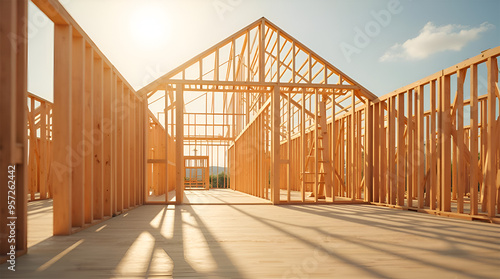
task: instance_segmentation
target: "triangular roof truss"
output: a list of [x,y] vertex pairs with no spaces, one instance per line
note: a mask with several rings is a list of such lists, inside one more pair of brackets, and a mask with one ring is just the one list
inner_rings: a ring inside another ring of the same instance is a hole
[[313,93],[316,88],[320,94],[336,95],[336,106],[345,109],[341,104],[346,98],[348,93],[355,93],[359,103],[376,99],[375,95],[321,57],[265,18],[261,18],[229,37],[147,85],[137,92],[141,96],[151,96],[158,90],[164,90],[173,84],[183,84],[187,90],[202,91],[211,91],[215,90],[232,91],[269,92],[271,86],[279,85],[282,93],[297,93],[303,90]]

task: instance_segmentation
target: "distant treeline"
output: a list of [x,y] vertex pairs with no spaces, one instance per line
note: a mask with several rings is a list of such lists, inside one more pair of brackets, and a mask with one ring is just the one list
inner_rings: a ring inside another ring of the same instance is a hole
[[211,188],[229,188],[229,179],[228,175],[224,172],[222,172],[217,175],[210,175],[209,179]]

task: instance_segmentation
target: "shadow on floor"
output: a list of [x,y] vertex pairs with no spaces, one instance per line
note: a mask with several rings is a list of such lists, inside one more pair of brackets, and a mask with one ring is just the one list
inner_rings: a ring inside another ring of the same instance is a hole
[[[203,205],[152,205],[140,207],[70,236],[51,237],[31,247],[28,254],[18,259],[16,273],[8,273],[6,264],[0,265],[2,278],[160,278],[168,277],[213,278],[343,278],[349,277],[388,278],[438,278],[451,277],[496,278],[500,271],[500,226],[441,217],[368,205],[284,205],[280,206],[224,205],[215,206]],[[36,206],[36,210],[44,211],[43,207]]]

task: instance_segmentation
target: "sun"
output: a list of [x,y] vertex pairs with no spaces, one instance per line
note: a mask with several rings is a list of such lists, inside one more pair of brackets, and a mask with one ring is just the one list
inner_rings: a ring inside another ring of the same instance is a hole
[[134,38],[138,44],[151,47],[165,44],[167,40],[168,32],[169,25],[166,16],[166,14],[161,12],[161,9],[157,9],[154,7],[141,7],[135,11],[130,20],[130,26],[132,34]]

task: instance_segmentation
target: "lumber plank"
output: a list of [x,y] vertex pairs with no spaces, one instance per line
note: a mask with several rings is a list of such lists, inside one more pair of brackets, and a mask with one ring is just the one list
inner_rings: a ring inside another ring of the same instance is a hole
[[184,97],[183,94],[183,87],[181,86],[176,88],[175,103],[176,101],[176,123],[175,127],[176,131],[175,135],[176,139],[176,149],[175,153],[176,155],[175,159],[176,165],[176,182],[175,186],[176,196],[176,204],[181,204],[183,200],[183,194],[184,176],[185,172],[182,166],[184,161],[184,122],[183,110],[182,110]]
[[84,122],[85,130],[84,135],[85,133],[84,149],[86,152],[84,157],[85,157],[84,200],[84,218],[86,224],[92,223],[94,218],[93,211],[93,190],[94,160],[93,151],[94,139],[93,106],[93,95],[94,87],[93,83],[94,77],[94,53],[91,47],[86,45],[85,50],[85,72],[84,76],[85,80],[85,109],[84,114],[85,118]]
[[85,117],[84,113],[85,107],[85,89],[84,70],[85,42],[82,37],[72,36],[72,53],[71,92],[71,111],[72,117],[71,122],[72,128],[71,137],[71,147],[75,160],[72,169],[72,185],[71,194],[72,198],[71,217],[73,227],[83,227],[84,223],[84,196],[85,174],[85,163],[82,156],[81,149],[84,139],[84,133]]
[[441,77],[440,96],[440,134],[441,140],[440,144],[441,148],[441,182],[440,180],[441,188],[441,211],[447,212],[451,212],[451,146],[450,142],[451,130],[450,103],[450,75],[445,75]]
[[486,63],[488,75],[487,78],[488,85],[487,86],[488,104],[487,119],[488,117],[487,136],[486,165],[485,167],[486,173],[486,181],[487,203],[486,207],[488,216],[493,217],[496,213],[495,209],[496,201],[496,178],[497,174],[496,161],[496,151],[498,139],[495,138],[496,114],[496,84],[498,81],[498,72],[497,59],[494,57],[489,57]]
[[470,107],[470,151],[471,155],[470,172],[470,215],[478,215],[478,165],[475,161],[479,158],[478,149],[478,105],[479,107],[478,98],[478,88],[477,65],[470,65],[470,100],[471,98]]
[[94,77],[93,84],[94,88],[93,93],[93,134],[94,138],[93,149],[93,158],[94,162],[93,165],[94,169],[93,178],[93,216],[94,220],[101,220],[103,217],[103,169],[104,171],[103,162],[103,69],[104,67],[102,59],[94,56]]
[[405,170],[404,172],[405,164],[405,153],[406,155],[405,146],[405,140],[404,133],[405,127],[404,118],[404,114],[405,94],[404,93],[397,95],[398,102],[397,121],[398,126],[397,129],[398,136],[397,151],[397,205],[404,206],[405,179]]
[[53,121],[54,146],[59,147],[54,149],[52,168],[53,176],[53,231],[53,235],[70,235],[72,226],[71,210],[72,170],[72,157],[74,152],[71,148],[72,144],[72,115],[71,111],[72,97],[71,90],[72,92],[72,30],[71,26],[56,24],[54,28],[54,103],[59,104],[54,106]]

